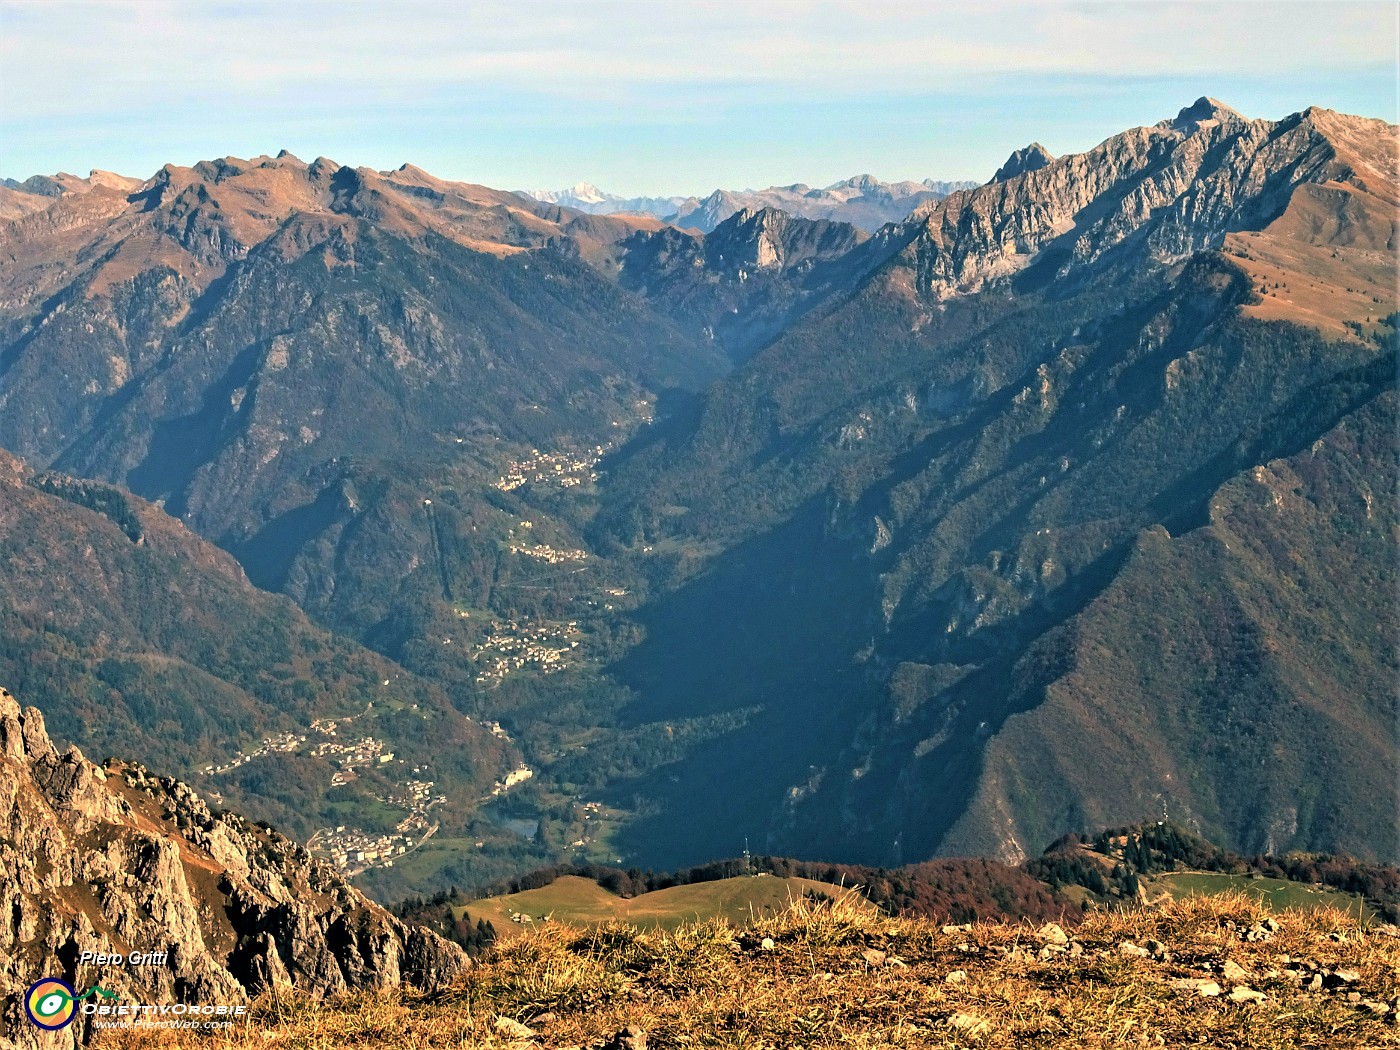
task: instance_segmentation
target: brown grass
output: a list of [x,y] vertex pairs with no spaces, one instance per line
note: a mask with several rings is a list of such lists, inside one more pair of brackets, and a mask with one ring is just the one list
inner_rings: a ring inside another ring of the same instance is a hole
[[[619,923],[584,931],[551,922],[498,950],[455,986],[432,997],[393,992],[328,1001],[260,1000],[250,1024],[216,1038],[162,1033],[107,1035],[99,1047],[382,1048],[600,1046],[628,1025],[646,1032],[648,1048],[736,1047],[1092,1047],[1200,1045],[1268,1050],[1400,1046],[1392,1011],[1380,1017],[1338,992],[1306,992],[1284,970],[1299,961],[1360,971],[1353,988],[1366,1000],[1392,1003],[1400,973],[1400,938],[1332,911],[1288,912],[1269,940],[1245,940],[1245,933],[1271,914],[1244,896],[1184,899],[1158,908],[1095,914],[1071,933],[1080,948],[1044,954],[1032,926],[986,923],[964,928],[879,916],[845,902],[795,901],[786,913],[740,930],[721,920],[647,933]],[[1227,959],[1249,970],[1248,985],[1268,996],[1262,1003],[1232,1003],[1222,969]],[[1217,980],[1227,993],[1211,999],[1169,983],[1184,976]],[[1163,941],[1168,954],[1162,959],[1126,954],[1121,945]]]
[[1285,212],[1264,231],[1231,233],[1225,237],[1224,248],[1251,278],[1258,301],[1243,308],[1243,314],[1264,320],[1283,320],[1313,327],[1333,337],[1352,337],[1346,322],[1358,323],[1367,334],[1375,333],[1377,320],[1397,310],[1394,208],[1388,199],[1343,184],[1331,183],[1321,186],[1304,186],[1295,191]]

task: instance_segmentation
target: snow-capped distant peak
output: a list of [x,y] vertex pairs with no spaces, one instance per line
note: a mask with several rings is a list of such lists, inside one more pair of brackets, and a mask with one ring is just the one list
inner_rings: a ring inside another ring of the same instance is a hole
[[567,193],[581,203],[602,203],[608,200],[618,199],[612,195],[603,193],[591,183],[581,182],[568,189]]

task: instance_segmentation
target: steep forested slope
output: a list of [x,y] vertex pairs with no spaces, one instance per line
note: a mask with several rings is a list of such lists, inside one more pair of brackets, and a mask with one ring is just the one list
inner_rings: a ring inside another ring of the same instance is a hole
[[[455,709],[442,690],[374,653],[316,626],[289,600],[254,590],[235,561],[147,503],[107,486],[50,474],[36,477],[18,460],[0,452],[0,594],[0,674],[44,711],[55,736],[98,756],[117,754],[165,765],[253,817],[275,820],[303,838],[327,823],[357,824],[392,813],[375,800],[408,779],[433,780],[449,798],[434,815],[460,824],[475,812],[478,799],[519,759],[506,743]],[[374,741],[358,759],[352,749],[367,737]]]
[[[811,312],[618,467],[594,539],[652,552],[665,595],[641,612],[649,637],[618,670],[642,695],[636,714],[746,711],[747,724],[645,786],[669,801],[635,829],[637,849],[686,860],[733,838],[736,811],[767,832],[770,848],[894,861],[975,847],[1015,856],[1080,823],[1131,819],[1169,802],[1240,848],[1341,848],[1394,857],[1395,837],[1363,813],[1341,818],[1338,800],[1356,793],[1394,804],[1394,712],[1382,683],[1394,681],[1393,551],[1386,518],[1364,496],[1389,490],[1385,440],[1394,357],[1393,223],[1298,222],[1299,200],[1315,211],[1324,184],[1345,216],[1394,196],[1394,163],[1377,159],[1393,128],[1316,111],[1270,125],[1203,103],[1170,122],[1117,137],[1100,148],[940,202],[924,217],[884,236],[896,249],[853,292]],[[1240,476],[1329,441],[1368,420],[1360,448],[1345,440],[1319,483],[1344,493],[1326,527],[1351,537],[1370,571],[1357,574],[1315,521],[1289,514],[1268,537],[1256,521],[1238,523],[1261,553],[1233,572],[1247,598],[1229,589],[1223,567],[1183,553],[1171,587],[1142,562],[1151,536],[1177,536],[1170,549],[1195,552]],[[1289,587],[1298,559],[1343,581],[1301,596]],[[1179,648],[1123,640],[1172,634],[1152,617],[1182,617]],[[1294,266],[1265,282],[1254,243]],[[1121,597],[1145,572],[1169,593]],[[735,804],[722,815],[700,801],[720,794]],[[1091,679],[1093,699],[1077,697],[1075,674]],[[1348,324],[1319,322],[1319,300]],[[1349,772],[1324,789],[1327,767]],[[1234,785],[1247,754],[1248,787]]]

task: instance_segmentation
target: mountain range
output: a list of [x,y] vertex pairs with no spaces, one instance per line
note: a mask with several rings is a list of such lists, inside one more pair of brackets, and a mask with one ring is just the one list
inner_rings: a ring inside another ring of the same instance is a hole
[[708,233],[737,212],[773,208],[798,217],[839,221],[870,232],[887,223],[901,220],[919,205],[977,185],[969,181],[920,181],[884,182],[866,173],[818,189],[801,183],[758,190],[716,190],[704,197],[647,197],[625,198],[603,191],[586,182],[560,191],[522,191],[522,195],[534,200],[556,204],[591,214],[628,214],[651,215],[673,225]]
[[[0,187],[0,445],[11,451],[0,496],[11,678],[67,738],[168,762],[185,777],[229,749],[250,754],[265,735],[362,710],[378,680],[443,727],[408,760],[450,788],[431,844],[359,880],[382,893],[484,881],[515,864],[564,857],[672,868],[734,853],[746,835],[767,852],[886,866],[970,852],[1018,861],[1064,833],[1168,813],[1240,852],[1322,850],[1396,859],[1395,554],[1396,129],[1316,108],[1268,122],[1203,98],[1173,117],[1057,159],[1035,144],[1016,151],[986,185],[957,189],[861,181],[722,202],[702,217],[588,213],[587,192],[549,202],[400,169],[384,173],[284,155],[166,167],[144,182],[62,176]],[[283,820],[292,776],[320,786],[325,768],[279,752],[240,766],[238,804]],[[349,800],[315,793],[318,818],[390,825],[413,814],[388,782]],[[194,726],[199,694],[241,713],[197,747],[174,749],[149,712],[167,704],[172,724]],[[17,683],[43,650],[59,653],[64,673]],[[896,214],[840,210],[881,194],[911,202]],[[115,689],[113,727],[96,729],[101,689]],[[128,611],[180,591],[167,614],[132,617]],[[201,684],[174,688],[161,657]],[[256,639],[231,655],[215,635]],[[328,684],[325,665],[359,667]],[[407,722],[393,748],[410,756]]]

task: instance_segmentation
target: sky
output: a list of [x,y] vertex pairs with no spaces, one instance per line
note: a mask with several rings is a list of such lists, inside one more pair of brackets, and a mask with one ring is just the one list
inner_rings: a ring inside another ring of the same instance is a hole
[[1013,149],[1037,140],[1057,155],[1084,150],[1123,129],[1164,119],[1206,94],[1250,116],[1276,119],[1314,104],[1397,122],[1397,6],[1394,2],[963,3],[899,0],[334,0],[202,0],[0,0],[0,176],[100,169],[146,178],[164,164],[289,151],[382,170],[411,162],[441,177],[512,189],[560,188],[584,180],[620,194],[685,194],[796,182],[822,185],[866,171],[885,179],[986,179]]

